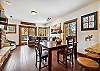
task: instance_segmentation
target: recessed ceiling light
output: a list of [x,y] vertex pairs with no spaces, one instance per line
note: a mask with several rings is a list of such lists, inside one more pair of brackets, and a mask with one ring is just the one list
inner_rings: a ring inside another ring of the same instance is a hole
[[33,15],[35,15],[39,12],[33,11],[31,11],[32,16]]
[[11,2],[7,0],[4,2],[8,5],[11,5]]

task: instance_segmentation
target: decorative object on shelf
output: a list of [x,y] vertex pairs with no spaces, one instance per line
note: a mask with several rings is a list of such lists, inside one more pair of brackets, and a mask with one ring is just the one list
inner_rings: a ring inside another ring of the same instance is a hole
[[97,30],[97,12],[92,12],[94,13],[86,14],[88,15],[81,16],[81,31],[88,30]]
[[9,24],[8,23],[8,20],[4,13],[4,10],[0,10],[0,24],[5,25]]
[[9,24],[8,23],[8,19],[0,16],[0,24],[5,25]]
[[61,44],[62,40],[60,38],[56,38],[56,40],[57,44]]
[[16,25],[12,24],[8,24],[7,27],[7,33],[16,33]]

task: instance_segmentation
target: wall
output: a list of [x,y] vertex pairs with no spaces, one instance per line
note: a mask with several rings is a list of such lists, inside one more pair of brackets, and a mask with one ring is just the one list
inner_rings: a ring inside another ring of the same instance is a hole
[[18,46],[19,44],[19,27],[20,21],[12,19],[8,19],[8,24],[16,24],[16,33],[8,33],[6,36],[7,39],[15,41]]
[[[50,27],[50,29],[52,28],[52,26],[59,23],[61,23],[61,20],[60,19],[58,19],[50,23],[46,24],[46,26],[49,26]],[[58,33],[58,34],[50,34],[50,37],[60,37],[62,35]],[[51,30],[50,30],[50,33],[51,33]],[[63,28],[61,27],[61,28]],[[61,25],[62,26],[62,25]]]
[[99,43],[100,41],[100,8],[99,10]]
[[99,12],[98,13],[98,23],[99,35],[99,43],[100,41],[100,4],[98,4],[99,11],[98,9]]
[[[63,23],[66,21],[73,19],[78,18],[77,23],[77,35],[78,47],[77,45],[78,49],[78,52],[83,53],[84,53],[84,49],[93,45],[98,42],[99,42],[99,39],[98,39],[100,35],[100,29],[99,30],[95,30],[85,31],[81,31],[81,16],[86,14],[91,13],[95,11],[96,11],[100,12],[100,11],[98,11],[100,7],[98,6],[100,2],[100,1],[96,1],[96,2],[85,7],[84,7],[77,11],[72,12],[72,13],[67,14],[64,16],[63,16],[60,18],[49,24],[52,24],[50,25],[57,23],[62,23],[62,27],[61,27],[63,31]],[[89,36],[87,35],[93,35],[93,37],[91,41],[85,41],[85,37]],[[62,36],[63,38],[63,34],[62,32]],[[100,26],[99,24],[99,29],[100,27]],[[100,21],[99,23],[100,24]]]
[[[16,24],[16,33],[9,33],[6,36],[7,39],[15,41],[17,45],[19,45],[19,25],[22,25],[20,24],[22,22],[18,20],[15,20],[15,19],[8,19],[8,24]],[[45,26],[44,24],[36,24],[36,26],[41,27]],[[37,31],[38,32],[38,31]],[[37,34],[38,34],[38,33]]]

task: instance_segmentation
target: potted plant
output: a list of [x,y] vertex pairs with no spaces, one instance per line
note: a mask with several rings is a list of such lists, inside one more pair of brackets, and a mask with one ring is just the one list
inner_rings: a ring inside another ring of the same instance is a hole
[[57,44],[61,44],[62,40],[60,38],[56,38],[56,40]]

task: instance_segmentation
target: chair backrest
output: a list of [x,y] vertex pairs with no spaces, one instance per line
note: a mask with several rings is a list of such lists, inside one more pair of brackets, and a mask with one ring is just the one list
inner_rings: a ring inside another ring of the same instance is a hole
[[68,36],[67,38],[67,42],[68,48],[73,47],[74,47],[74,37],[72,36]]
[[35,50],[38,55],[39,53],[39,57],[43,57],[41,56],[44,55],[47,53],[47,49],[45,49],[45,47],[40,44],[40,41],[37,41],[35,45]]
[[38,53],[40,58],[41,57],[42,51],[42,47],[39,42],[36,42],[35,45],[35,49],[37,55]]

